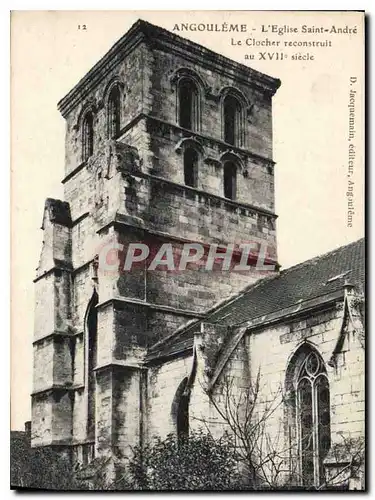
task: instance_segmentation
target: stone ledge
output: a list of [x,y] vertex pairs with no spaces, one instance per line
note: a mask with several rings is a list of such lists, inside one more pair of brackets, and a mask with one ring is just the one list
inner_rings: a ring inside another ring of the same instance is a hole
[[43,444],[44,443],[38,444],[33,444],[33,439],[35,442],[36,438],[31,437],[31,447],[34,448],[41,448],[54,447],[54,446],[61,447],[70,446],[72,445],[72,441],[73,440],[69,439],[52,440],[47,443]]
[[75,391],[80,389],[85,386],[79,385],[72,385],[63,384],[61,385],[53,385],[34,391],[31,393],[31,397],[36,397],[40,396],[47,395],[47,396],[55,392],[70,392]]
[[101,365],[95,367],[94,370],[97,374],[98,373],[108,370],[108,371],[115,370],[122,370],[126,371],[127,370],[131,371],[142,370],[147,370],[147,368],[139,364],[136,364],[128,363],[124,361],[118,360],[119,361],[114,361]]
[[[187,137],[194,136],[218,145],[222,152],[223,153],[230,150],[242,156],[248,157],[269,167],[274,167],[275,163],[272,159],[253,152],[250,150],[235,146],[225,142],[223,140],[181,127],[176,123],[172,123],[146,113],[142,112],[130,120],[122,129],[119,138],[138,123],[139,121],[143,120],[151,122],[165,128],[178,130]],[[64,184],[76,175],[87,166],[87,161],[81,163],[66,175],[61,182]],[[221,163],[219,160],[209,157],[205,158],[209,162]],[[264,209],[265,212],[273,213]],[[123,144],[119,139],[119,143]],[[146,176],[143,172],[139,172]]]
[[148,178],[153,181],[168,185],[172,188],[185,192],[193,193],[203,198],[215,200],[215,202],[219,203],[219,206],[223,205],[225,208],[225,205],[233,207],[236,209],[243,209],[269,217],[274,220],[278,217],[275,213],[269,210],[253,205],[244,202],[233,200],[196,188],[177,183],[168,179],[151,174],[147,174],[140,172],[133,172],[132,175],[145,178]]
[[133,305],[152,309],[165,312],[169,312],[176,315],[183,316],[193,317],[198,318],[204,318],[205,314],[200,313],[189,310],[179,309],[169,306],[150,303],[151,302],[141,301],[134,299],[122,297],[114,297],[100,303],[96,306],[98,309],[106,307],[112,304],[116,307],[117,306],[123,307],[127,305]]
[[[248,157],[260,162],[268,166],[274,167],[276,163],[270,158],[269,158],[245,148],[233,145],[224,141],[220,138],[215,137],[204,134],[202,132],[184,128],[179,125],[148,114],[143,113],[143,117],[148,121],[159,125],[158,130],[163,127],[166,129],[173,129],[183,133],[186,139],[193,137],[202,139],[206,142],[211,142],[219,146],[222,153],[231,151],[240,155]],[[213,159],[209,157],[211,161]]]
[[59,261],[58,264],[56,259],[54,259],[56,263],[53,267],[46,271],[45,271],[40,275],[36,277],[33,281],[33,283],[36,283],[43,278],[57,271],[65,272],[70,273],[73,271],[73,267],[69,264]]
[[57,330],[52,332],[41,337],[36,338],[38,339],[33,340],[32,345],[36,345],[43,342],[48,340],[52,340],[56,338],[74,338],[82,334],[82,332],[74,333],[63,331],[59,331]]
[[145,359],[145,366],[150,367],[166,363],[166,362],[178,359],[179,358],[187,358],[193,356],[193,346],[188,347],[184,347],[172,352],[168,352],[167,354],[152,354]]

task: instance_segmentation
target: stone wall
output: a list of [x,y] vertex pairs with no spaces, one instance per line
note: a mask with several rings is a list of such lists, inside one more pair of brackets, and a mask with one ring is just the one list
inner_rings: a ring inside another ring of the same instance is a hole
[[[213,395],[217,403],[223,407],[226,379],[232,380],[231,392],[235,401],[239,401],[249,387],[250,381],[254,384],[259,373],[259,390],[254,415],[263,418],[273,408],[267,418],[265,430],[275,450],[288,461],[289,454],[295,452],[290,440],[288,417],[288,408],[281,398],[289,399],[286,381],[287,370],[295,352],[301,345],[310,345],[322,356],[329,380],[330,398],[330,412],[331,448],[353,438],[364,436],[365,424],[364,353],[361,328],[354,329],[350,321],[346,320],[342,332],[343,318],[343,306],[342,301],[319,311],[309,312],[295,319],[286,318],[274,326],[260,328],[245,337],[230,357],[214,388]],[[211,421],[222,422],[217,412],[207,408],[207,396],[204,404],[205,395],[195,385],[193,393],[198,392],[197,406],[206,405],[204,409]],[[227,426],[213,425],[211,430],[219,436]],[[334,458],[329,455],[327,459],[331,467],[340,467]],[[337,351],[341,331],[344,341]],[[354,309],[352,315],[359,317],[359,312]],[[268,453],[265,448],[262,453]],[[334,350],[338,353],[333,356]]]
[[[259,367],[266,394],[270,394],[285,385],[285,376],[289,361],[296,350],[304,341],[308,342],[319,352],[325,363],[330,385],[331,409],[331,431],[334,439],[338,439],[337,431],[355,436],[364,433],[364,351],[358,339],[349,326],[347,335],[350,340],[345,346],[343,351],[338,354],[337,363],[337,368],[329,366],[329,362],[339,337],[342,318],[342,310],[340,304],[339,307],[321,313],[317,313],[299,321],[285,323],[275,328],[264,330],[250,336],[251,367],[253,377]],[[267,356],[264,356],[264,345],[267,345]]]
[[148,368],[148,373],[147,392],[148,396],[147,401],[147,427],[145,435],[146,439],[151,440],[159,435],[162,439],[170,433],[176,433],[176,428],[175,417],[172,412],[172,406],[178,387],[185,377],[188,377],[192,368],[192,356],[169,361],[160,366]]
[[176,83],[172,80],[175,73],[182,68],[188,68],[193,74],[197,74],[201,85],[201,125],[200,132],[205,135],[218,140],[223,140],[222,128],[221,101],[222,91],[229,87],[234,87],[242,94],[244,103],[251,104],[256,104],[256,109],[246,123],[247,128],[244,148],[267,158],[272,159],[272,133],[271,96],[255,89],[251,82],[250,77],[247,85],[232,71],[232,75],[222,67],[215,67],[207,61],[201,63],[191,60],[187,57],[173,53],[167,53],[160,50],[153,50],[152,82],[149,88],[153,103],[152,114],[167,122],[177,123],[176,100]]
[[[121,130],[143,110],[143,59],[145,51],[144,45],[141,44],[125,57],[119,57],[116,64],[111,63],[112,67],[99,76],[97,86],[80,100],[77,106],[66,116],[65,159],[65,176],[69,174],[82,163],[82,135],[81,124],[85,111],[92,109],[95,117],[94,124],[94,152],[98,150],[107,139],[107,110],[108,90],[112,82],[119,81],[122,85],[122,100],[120,126]],[[66,201],[71,201],[66,193]]]
[[[99,454],[120,453],[125,447],[139,443],[143,426],[149,427],[151,435],[155,434],[153,415],[170,405],[178,386],[190,368],[190,360],[175,363],[149,372],[148,386],[160,388],[160,398],[152,396],[146,406],[144,422],[138,417],[146,382],[139,368],[148,346],[171,334],[189,320],[199,317],[207,309],[263,276],[261,271],[238,273],[215,270],[208,272],[194,266],[185,272],[147,271],[147,263],[125,274],[121,268],[107,272],[95,271],[94,260],[108,242],[129,243],[146,242],[154,249],[166,242],[172,242],[177,257],[184,242],[200,242],[204,245],[257,242],[266,244],[269,259],[277,261],[274,203],[274,165],[272,159],[271,93],[278,85],[271,79],[256,85],[247,77],[251,70],[227,61],[202,50],[193,57],[187,40],[185,50],[162,48],[148,36],[132,39],[131,45],[114,50],[96,65],[89,79],[84,78],[60,106],[66,122],[64,195],[70,220],[66,225],[52,229],[45,224],[45,242],[40,265],[40,276],[56,259],[72,266],[72,273],[44,275],[37,284],[36,337],[49,333],[55,328],[72,336],[35,350],[35,387],[40,389],[44,383],[58,383],[64,390],[52,393],[48,401],[35,397],[33,401],[36,430],[48,440],[70,440],[75,446],[87,442],[87,343],[84,320],[95,287],[98,294],[96,396],[96,449]],[[194,132],[181,128],[177,122],[177,92],[175,75],[182,67],[197,71],[200,88],[200,129]],[[234,87],[242,105],[241,144],[235,147],[223,142],[222,100],[229,87]],[[198,188],[184,187],[183,150],[186,139],[195,141],[200,150]],[[236,202],[223,198],[223,163],[226,153],[238,160]],[[120,129],[116,137],[108,137],[108,98],[112,84],[118,84],[121,90]],[[82,125],[86,111],[94,115],[93,155],[83,162]],[[173,420],[169,419],[163,432],[173,428]],[[43,412],[51,413],[50,422],[42,419]]]

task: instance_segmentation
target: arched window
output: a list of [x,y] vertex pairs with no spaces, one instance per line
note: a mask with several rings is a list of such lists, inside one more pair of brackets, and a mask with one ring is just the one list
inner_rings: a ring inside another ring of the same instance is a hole
[[236,187],[237,167],[236,163],[230,161],[224,162],[224,197],[229,199],[236,200]]
[[172,416],[174,420],[176,427],[178,442],[180,443],[188,437],[189,433],[189,405],[190,395],[187,386],[188,378],[185,378],[180,384],[177,390],[172,406]]
[[297,448],[297,453],[300,482],[305,486],[320,485],[324,480],[324,469],[323,462],[329,450],[331,444],[330,431],[330,395],[328,378],[324,363],[320,355],[311,348],[305,346],[294,360],[292,380],[292,403],[296,428],[291,434],[295,437]]
[[229,94],[225,97],[223,105],[224,136],[224,141],[229,144],[237,146],[241,146],[240,134],[241,136],[241,104],[235,96]]
[[94,139],[93,116],[92,112],[87,112],[83,120],[82,129],[82,160],[85,161],[92,156],[93,152]]
[[184,179],[186,186],[197,187],[198,173],[198,154],[196,150],[192,148],[187,148],[184,152]]
[[179,83],[178,89],[179,107],[179,125],[184,128],[191,130],[198,130],[199,119],[198,115],[199,111],[198,93],[198,89],[195,83],[189,78],[183,78]]
[[96,402],[96,390],[95,369],[97,362],[97,311],[96,306],[98,302],[98,297],[95,291],[89,303],[86,315],[86,347],[87,351],[86,360],[87,364],[86,373],[87,407],[87,434],[89,439],[95,439],[95,424]]
[[108,113],[107,117],[108,123],[107,122],[108,134],[108,138],[115,138],[119,135],[120,131],[121,95],[119,86],[115,85],[112,89],[109,96],[108,101]]

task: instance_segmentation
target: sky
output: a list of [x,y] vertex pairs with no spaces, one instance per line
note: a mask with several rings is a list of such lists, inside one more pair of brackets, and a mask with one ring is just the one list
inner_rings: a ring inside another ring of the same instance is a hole
[[[361,13],[272,12],[208,11],[183,12],[87,11],[25,11],[12,13],[11,40],[11,191],[12,214],[11,227],[12,246],[11,425],[12,429],[22,429],[25,421],[30,419],[30,394],[32,390],[32,346],[34,311],[34,280],[42,243],[41,224],[45,197],[62,198],[63,194],[65,123],[57,109],[57,103],[130,27],[137,19],[141,18],[170,30],[180,23],[201,24],[246,24],[250,33],[188,31],[180,34],[217,52],[280,79],[283,83],[273,99],[273,119],[276,211],[278,215],[277,232],[279,263],[285,268],[358,239],[364,235],[364,221],[363,78],[363,35]],[[286,60],[258,59],[258,52],[276,53],[274,48],[255,48],[245,45],[249,37],[261,40],[296,42],[300,40],[331,40],[331,47],[307,48],[288,47],[282,50],[288,56]],[[352,226],[348,228],[348,146],[350,89],[355,90],[356,131],[354,141],[356,156],[352,178],[354,189],[354,213]],[[272,26],[302,29],[303,24],[310,28],[357,27],[357,34],[338,33],[284,34],[270,33]],[[311,60],[293,60],[292,56],[303,54],[315,57]],[[245,60],[245,55],[252,53],[257,57],[253,61]],[[358,79],[350,86],[350,77]],[[232,38],[243,45],[233,45]]]

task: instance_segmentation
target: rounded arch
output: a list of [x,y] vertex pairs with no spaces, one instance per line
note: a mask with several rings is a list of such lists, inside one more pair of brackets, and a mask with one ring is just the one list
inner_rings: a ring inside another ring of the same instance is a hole
[[106,85],[103,92],[103,97],[101,101],[104,105],[106,116],[107,137],[110,139],[116,138],[120,133],[123,110],[122,110],[125,93],[125,86],[120,77],[116,75],[109,80]]
[[192,148],[196,150],[202,157],[205,157],[205,151],[204,147],[196,138],[192,137],[186,137],[188,138],[183,138],[179,140],[179,141],[175,147],[175,150],[177,153],[181,153],[188,148]]
[[184,166],[184,181],[185,185],[196,188],[198,183],[198,171],[199,155],[196,149],[191,147],[187,147],[189,148],[185,148],[183,156],[184,162],[183,160]]
[[223,194],[225,198],[233,200],[237,199],[237,182],[238,170],[243,171],[244,167],[243,163],[240,157],[236,154],[232,152],[225,152],[220,158],[221,163],[223,167]]
[[250,102],[247,96],[239,89],[235,87],[231,86],[225,86],[220,89],[218,95],[219,95],[221,100],[222,100],[229,95],[233,95],[232,96],[237,98],[243,107],[245,108],[249,107],[251,103]]
[[202,97],[207,87],[207,85],[199,74],[191,68],[183,67],[184,68],[179,68],[171,75],[170,80],[176,92],[176,121],[181,127],[189,130],[200,131],[201,129],[201,119],[203,102]]
[[201,101],[199,88],[195,82],[189,77],[184,77],[179,80],[177,88],[177,104],[178,122],[180,126],[186,129],[195,131],[200,130]]
[[182,78],[189,78],[198,86],[200,91],[203,92],[208,89],[208,85],[200,74],[196,71],[190,68],[186,67],[180,67],[174,71],[170,78],[171,83],[174,85],[178,84]]
[[121,92],[122,96],[124,94],[125,86],[123,82],[120,78],[119,76],[115,76],[109,80],[106,85],[103,92],[103,96],[102,103],[103,101],[106,106],[108,103],[109,97],[113,88],[118,87]]
[[83,121],[85,117],[88,113],[91,113],[95,118],[98,108],[95,98],[85,103],[81,109],[78,115],[75,127],[73,127],[77,130],[78,130],[82,128]]
[[222,154],[219,159],[220,161],[223,165],[227,162],[231,162],[235,163],[240,171],[244,171],[245,167],[243,160],[239,155],[232,151],[227,151]]
[[233,87],[223,87],[219,93],[220,99],[222,131],[222,139],[223,141],[236,147],[245,147],[246,129],[246,111],[249,106],[249,102],[247,98],[240,90]]
[[120,133],[121,125],[121,107],[122,100],[120,87],[117,85],[113,85],[110,92],[108,96],[107,109],[107,137],[110,139],[116,139]]
[[91,110],[87,110],[82,118],[82,123],[81,127],[82,131],[81,133],[82,155],[82,161],[86,161],[93,155],[94,149],[94,114]]

